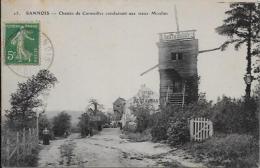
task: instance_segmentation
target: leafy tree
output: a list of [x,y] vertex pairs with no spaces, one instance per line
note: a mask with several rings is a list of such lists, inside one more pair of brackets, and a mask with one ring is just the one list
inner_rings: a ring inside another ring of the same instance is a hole
[[65,132],[69,130],[71,127],[71,116],[67,113],[64,111],[62,111],[62,112],[58,114],[58,115],[53,118],[53,131],[55,136],[63,136]]
[[84,137],[89,133],[90,125],[90,118],[88,113],[86,112],[80,115],[82,116],[79,117],[79,121],[78,125],[80,129],[81,135],[83,137]]
[[136,130],[138,132],[142,132],[149,127],[152,120],[151,119],[151,114],[155,112],[155,107],[153,106],[153,102],[150,100],[152,100],[149,94],[145,94],[144,92],[140,92],[142,93],[134,97],[132,105],[131,104],[130,109],[133,113],[136,118],[137,127]]
[[257,113],[257,104],[255,100],[256,99],[250,98],[250,99],[246,101],[239,99],[234,99],[224,96],[220,99],[220,97],[217,102],[211,109],[211,115],[210,119],[213,121],[214,125],[214,131],[216,132],[227,133],[249,133],[254,134],[257,132],[258,128],[258,121],[256,113]]
[[[247,64],[246,73],[250,75],[251,78],[253,79],[253,75],[252,78],[251,76],[252,72],[252,56],[257,55],[260,53],[259,45],[260,39],[260,8],[255,5],[255,3],[231,3],[230,6],[231,9],[225,12],[228,16],[223,22],[224,22],[224,24],[216,28],[217,33],[221,35],[227,36],[229,39],[222,45],[221,49],[224,50],[230,44],[234,44],[235,49],[238,50],[241,46],[242,44],[246,44],[247,48],[247,54],[246,58],[247,60]],[[246,84],[246,99],[250,98],[251,87],[251,83]]]
[[96,114],[98,111],[98,110],[102,110],[103,109],[103,105],[99,103],[96,99],[90,99],[89,102],[89,106],[87,107],[92,106],[94,107],[94,111],[93,109],[94,113],[95,116]]
[[8,122],[9,127],[18,130],[24,128],[28,128],[36,125],[35,119],[36,117],[36,108],[42,107],[44,102],[40,99],[40,95],[47,91],[52,87],[54,86],[57,81],[57,78],[51,73],[47,70],[41,70],[37,73],[39,74],[34,75],[25,82],[23,83],[18,83],[18,88],[16,92],[11,94],[11,97],[10,102],[11,106],[10,110],[6,110],[6,115]]

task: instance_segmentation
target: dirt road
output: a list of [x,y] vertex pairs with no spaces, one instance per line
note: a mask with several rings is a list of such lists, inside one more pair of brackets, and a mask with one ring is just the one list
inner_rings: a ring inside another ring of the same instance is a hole
[[129,142],[128,140],[120,138],[121,131],[116,128],[105,128],[99,134],[89,138],[80,138],[79,134],[73,134],[66,139],[51,141],[51,144],[47,146],[43,146],[43,148],[40,152],[39,157],[38,166],[43,167],[62,167],[66,166],[87,167],[134,167],[159,166],[163,166],[167,163],[175,163],[180,167],[203,167],[203,165],[195,162],[184,151],[178,150],[171,148],[164,144],[148,142]]

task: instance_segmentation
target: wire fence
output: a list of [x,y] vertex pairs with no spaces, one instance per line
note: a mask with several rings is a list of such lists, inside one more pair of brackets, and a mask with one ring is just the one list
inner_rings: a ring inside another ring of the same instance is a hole
[[14,132],[9,130],[5,130],[2,134],[1,139],[1,165],[4,166],[11,166],[9,165],[15,166],[19,166],[20,161],[25,161],[26,157],[31,155],[32,154],[32,150],[36,148],[38,145],[37,131],[34,127],[33,129],[30,128],[26,130],[24,128],[23,130],[18,132]]

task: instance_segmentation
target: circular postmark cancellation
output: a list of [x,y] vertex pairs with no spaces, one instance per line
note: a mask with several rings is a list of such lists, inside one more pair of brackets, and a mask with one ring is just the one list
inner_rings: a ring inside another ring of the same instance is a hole
[[[36,60],[34,57],[34,60],[24,59],[25,58],[21,57],[27,54],[25,53],[29,51],[20,51],[18,50],[23,50],[17,47],[16,51],[17,51],[16,55],[16,59],[19,55],[18,53],[20,52],[21,59],[19,60],[18,58],[17,61],[19,63],[13,64],[8,64],[6,61],[6,64],[11,71],[15,73],[15,74],[26,78],[31,77],[31,76],[36,74],[39,70],[44,69],[49,69],[51,66],[53,62],[54,58],[54,48],[52,43],[50,39],[45,33],[41,32],[40,34],[39,32],[39,48],[40,52],[38,52],[37,51],[37,49],[34,49],[34,53],[37,53],[39,57]],[[33,61],[36,62],[36,64],[33,63]],[[7,54],[6,53],[8,59],[8,52]],[[10,54],[9,52],[9,56],[11,56]],[[19,46],[18,43],[17,46]],[[24,47],[21,45],[20,45],[20,46]],[[22,62],[23,60],[24,62],[24,63]]]

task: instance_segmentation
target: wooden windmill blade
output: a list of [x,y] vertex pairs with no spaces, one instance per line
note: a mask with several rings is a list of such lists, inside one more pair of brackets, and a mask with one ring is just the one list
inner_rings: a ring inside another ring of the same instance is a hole
[[[199,53],[204,53],[214,51],[221,49],[221,45],[220,47],[214,48],[212,49],[202,50],[197,53],[201,54]],[[159,67],[159,64],[156,65],[152,67],[140,74],[140,76],[142,76],[156,68]]]
[[158,64],[152,67],[140,74],[140,76],[142,76],[147,73],[156,68],[160,65]]

